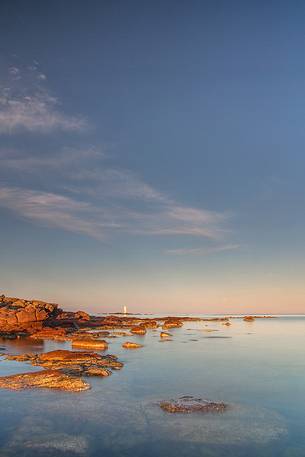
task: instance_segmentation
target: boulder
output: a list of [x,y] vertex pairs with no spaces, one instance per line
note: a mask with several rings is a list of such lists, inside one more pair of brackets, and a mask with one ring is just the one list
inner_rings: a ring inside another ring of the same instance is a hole
[[100,349],[104,350],[108,349],[108,345],[107,341],[91,338],[83,338],[79,339],[73,339],[72,342],[72,347],[81,348],[96,349]]
[[122,347],[126,349],[135,349],[142,348],[143,346],[143,345],[133,342],[126,342],[122,344]]
[[173,318],[168,318],[170,319],[166,319],[163,324],[162,329],[177,328],[184,326],[182,320]]
[[170,338],[172,335],[170,333],[166,332],[160,332],[160,338]]
[[140,325],[139,326],[135,326],[130,329],[130,332],[134,334],[143,335],[147,334],[146,333],[146,328],[144,326]]

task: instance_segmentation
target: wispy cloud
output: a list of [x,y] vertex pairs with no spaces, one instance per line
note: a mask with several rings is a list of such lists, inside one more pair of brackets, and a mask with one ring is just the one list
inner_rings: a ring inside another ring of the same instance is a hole
[[104,229],[112,229],[116,227],[115,223],[105,221],[103,222],[98,220],[95,208],[88,203],[76,201],[70,198],[52,193],[34,191],[17,188],[2,187],[0,190],[0,206],[10,209],[20,216],[48,227],[59,228],[71,232],[84,234],[102,240]]
[[98,159],[103,159],[105,154],[93,147],[79,148],[64,147],[63,149],[51,153],[45,152],[40,152],[35,154],[31,152],[26,152],[14,149],[4,148],[0,149],[0,168],[6,172],[11,172],[21,171],[26,175],[40,174],[44,170],[48,176],[52,176],[52,174],[62,172],[67,177],[73,174],[73,166],[78,169],[84,161],[84,169],[86,166],[86,162]]
[[223,244],[225,245],[220,245],[201,248],[203,247],[195,248],[186,248],[172,249],[166,250],[167,255],[168,254],[175,255],[193,255],[204,256],[225,251],[229,251],[236,250],[240,248],[240,244]]
[[[58,228],[73,232],[85,234],[98,239],[104,239],[120,232],[132,235],[169,236],[182,235],[196,237],[204,237],[212,239],[218,239],[220,229],[217,225],[219,221],[220,214],[208,215],[209,222],[199,222],[188,217],[186,221],[182,218],[171,217],[176,208],[168,204],[162,204],[149,210],[145,206],[144,210],[132,210],[125,206],[107,202],[92,202],[77,200],[70,197],[54,193],[37,191],[14,187],[1,187],[0,192],[0,206],[10,209],[18,215],[41,225]],[[185,207],[186,214],[192,208]],[[205,210],[203,215],[207,215]]]
[[9,67],[7,78],[0,81],[0,133],[10,134],[23,131],[46,133],[56,130],[67,131],[79,131],[87,128],[87,123],[82,117],[70,116],[62,112],[60,104],[58,99],[50,94],[44,84],[47,78],[44,74],[38,71],[37,65],[29,67],[21,68],[14,66]]

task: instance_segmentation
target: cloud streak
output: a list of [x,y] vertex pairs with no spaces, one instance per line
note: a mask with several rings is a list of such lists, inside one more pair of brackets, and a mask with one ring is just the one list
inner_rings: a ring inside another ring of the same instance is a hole
[[221,252],[228,251],[236,250],[240,248],[240,244],[223,244],[225,245],[220,245],[216,246],[201,248],[186,248],[172,249],[166,250],[167,254],[183,256],[186,255],[191,255],[204,256],[212,254]]
[[75,201],[69,198],[51,193],[46,193],[29,190],[25,190],[20,188],[14,188],[2,187],[0,190],[0,206],[11,210],[20,216],[27,219],[38,223],[43,226],[62,229],[71,232],[84,234],[96,238],[102,238],[102,233],[97,226],[95,222],[89,219],[92,209],[88,204]]

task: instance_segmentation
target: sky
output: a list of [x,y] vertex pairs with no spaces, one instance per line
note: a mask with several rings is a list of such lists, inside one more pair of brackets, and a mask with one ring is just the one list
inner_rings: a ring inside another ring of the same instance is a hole
[[305,3],[298,1],[157,1],[35,1],[1,0],[0,9],[0,291],[7,295],[57,302],[69,309],[83,308],[92,312],[120,311],[125,304],[130,312],[169,313],[305,313],[305,127]]

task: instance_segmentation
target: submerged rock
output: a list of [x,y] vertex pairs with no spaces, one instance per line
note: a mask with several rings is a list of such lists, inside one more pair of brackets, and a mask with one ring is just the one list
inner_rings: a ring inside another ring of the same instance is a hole
[[126,349],[133,349],[142,348],[143,346],[143,345],[133,342],[126,342],[122,344],[122,347]]
[[66,374],[58,370],[44,370],[39,372],[32,372],[1,377],[0,378],[0,388],[5,388],[13,390],[17,390],[31,388],[40,388],[57,389],[74,392],[84,391],[89,389],[90,385],[80,378]]
[[175,400],[163,401],[159,403],[161,409],[169,413],[191,413],[195,412],[206,413],[222,413],[226,411],[228,407],[228,405],[222,402],[213,402],[201,399],[202,398],[195,398],[191,396],[184,396]]
[[[278,440],[287,437],[287,423],[283,416],[274,411],[259,407],[253,404],[249,405],[230,404],[224,413],[211,413],[203,414],[199,412],[191,414],[165,413],[160,407],[158,402],[154,408],[151,401],[146,403],[145,408],[147,420],[149,424],[151,432],[161,440],[168,440],[170,436],[179,444],[187,443],[186,451],[183,455],[189,455],[187,451],[192,444],[211,445],[214,451],[207,455],[224,456],[226,455],[237,456],[246,456],[250,446],[273,445],[278,445]],[[256,454],[254,449],[254,455],[266,455],[265,452]],[[226,448],[226,446],[236,446],[235,449]],[[205,452],[197,454],[206,456]],[[239,448],[239,446],[245,446],[245,448]],[[221,453],[218,447],[221,446]]]
[[[74,455],[88,456],[88,447],[87,437],[66,434],[64,433],[51,433],[46,431],[44,436],[29,434],[28,438],[20,450],[21,455],[28,456],[32,456],[34,454],[38,456],[69,456]],[[23,453],[25,449],[26,454]]]

